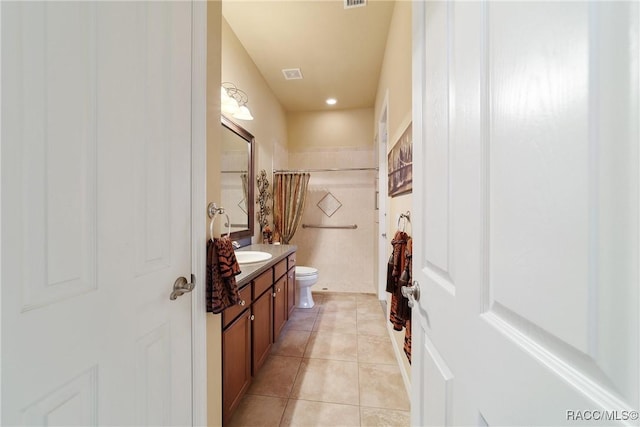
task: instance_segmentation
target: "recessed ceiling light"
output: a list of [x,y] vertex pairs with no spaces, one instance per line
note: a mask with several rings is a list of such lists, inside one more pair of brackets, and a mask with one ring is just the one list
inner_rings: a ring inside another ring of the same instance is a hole
[[334,98],[328,98],[326,101],[327,104],[330,105],[335,105],[337,102],[338,101]]

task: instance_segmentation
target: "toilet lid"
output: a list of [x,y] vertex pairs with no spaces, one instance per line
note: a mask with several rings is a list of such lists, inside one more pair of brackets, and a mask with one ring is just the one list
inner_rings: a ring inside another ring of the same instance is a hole
[[315,268],[303,266],[296,266],[295,268],[295,272],[296,276],[306,276],[313,275],[318,273],[318,270]]

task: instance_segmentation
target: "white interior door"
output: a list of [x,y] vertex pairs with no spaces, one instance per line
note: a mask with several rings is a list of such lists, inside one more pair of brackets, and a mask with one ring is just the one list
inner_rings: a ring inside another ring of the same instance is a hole
[[633,2],[414,2],[414,155],[421,168],[414,168],[414,274],[421,287],[419,306],[413,312],[412,425],[637,425],[640,383],[639,199],[640,4]]
[[2,425],[191,425],[191,295],[169,301],[174,281],[180,276],[191,277],[190,215],[191,71],[191,4],[187,2],[1,2],[2,87]]

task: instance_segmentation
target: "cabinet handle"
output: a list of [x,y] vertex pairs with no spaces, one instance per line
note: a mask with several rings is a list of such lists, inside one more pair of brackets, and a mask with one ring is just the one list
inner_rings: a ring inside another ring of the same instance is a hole
[[245,300],[241,300],[239,304],[239,305],[244,306],[245,306],[246,303]]
[[277,292],[281,292],[281,288],[279,288],[278,287]]
[[252,314],[250,317],[250,319],[252,322],[255,318],[255,315]]
[[276,293],[274,292],[272,293],[272,297],[276,298],[274,297],[276,297]]

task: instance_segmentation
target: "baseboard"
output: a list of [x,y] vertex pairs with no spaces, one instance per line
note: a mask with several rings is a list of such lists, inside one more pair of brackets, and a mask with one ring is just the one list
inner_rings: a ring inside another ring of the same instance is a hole
[[[387,322],[387,328],[397,362],[399,368],[404,382],[408,398],[410,399],[411,393],[411,379],[410,366],[406,362],[406,356],[403,349],[404,339],[404,331],[400,332],[394,330],[390,322]],[[388,320],[389,314],[386,301],[382,301],[386,317]],[[402,339],[399,338],[400,334],[402,335]]]

